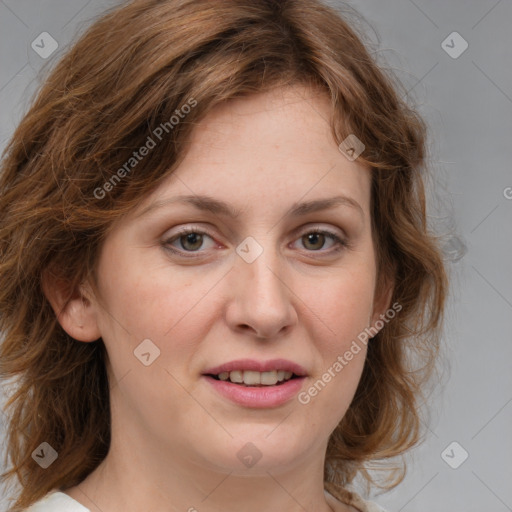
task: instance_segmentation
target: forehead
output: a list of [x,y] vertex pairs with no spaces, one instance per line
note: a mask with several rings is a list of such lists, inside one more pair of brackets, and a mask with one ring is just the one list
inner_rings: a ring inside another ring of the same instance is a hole
[[312,90],[301,86],[277,88],[271,91],[229,100],[215,107],[192,132],[191,142],[194,150],[192,157],[197,158],[204,154],[210,157],[217,149],[228,155],[230,147],[235,146],[238,151],[261,156],[272,151],[272,156],[280,156],[284,158],[302,159],[308,161],[335,145],[329,132],[330,102],[325,92]]
[[234,208],[249,209],[255,203],[269,208],[271,204],[286,207],[301,200],[312,200],[343,194],[351,197],[369,211],[370,171],[356,161],[349,161],[339,150],[330,130],[330,103],[326,93],[299,87],[289,87],[227,101],[213,109],[193,130],[186,155],[181,164],[148,200],[153,201],[177,194],[214,196],[232,204]]

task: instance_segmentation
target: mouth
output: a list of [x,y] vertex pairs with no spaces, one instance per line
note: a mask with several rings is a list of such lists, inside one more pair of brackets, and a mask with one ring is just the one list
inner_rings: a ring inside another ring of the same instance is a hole
[[217,374],[205,374],[215,380],[228,382],[247,387],[257,387],[278,386],[290,380],[299,378],[299,376],[290,371],[277,370],[261,372],[250,370],[236,370],[232,371],[224,371]]
[[245,359],[231,362],[206,370],[202,375],[218,394],[240,406],[252,408],[273,408],[283,405],[293,399],[303,386],[307,374],[303,367],[291,361],[280,359],[276,359],[269,361],[260,361]]

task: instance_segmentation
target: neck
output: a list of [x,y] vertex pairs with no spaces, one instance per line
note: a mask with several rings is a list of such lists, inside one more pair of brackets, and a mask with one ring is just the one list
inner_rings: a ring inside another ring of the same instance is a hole
[[[152,510],[160,512],[184,511],[191,512],[217,512],[231,510],[242,512],[259,512],[263,509],[302,512],[309,510],[320,512],[344,512],[352,509],[339,503],[324,491],[323,478],[323,456],[315,460],[308,456],[296,466],[279,470],[265,469],[245,471],[228,471],[195,464],[185,457],[165,456],[160,449],[156,455],[147,449],[120,450],[119,442],[112,445],[107,457],[82,483],[66,492],[93,512],[134,512],[142,510]],[[124,446],[130,446],[129,439]]]

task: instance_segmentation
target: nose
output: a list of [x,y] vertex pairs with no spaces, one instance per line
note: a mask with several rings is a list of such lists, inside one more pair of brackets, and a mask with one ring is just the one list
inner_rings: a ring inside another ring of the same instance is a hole
[[275,338],[290,330],[297,322],[297,313],[294,304],[294,296],[290,279],[283,271],[283,265],[269,249],[265,249],[261,255],[252,262],[248,263],[238,256],[230,273],[230,299],[226,313],[226,319],[231,329],[239,332],[250,333],[256,338],[265,339]]

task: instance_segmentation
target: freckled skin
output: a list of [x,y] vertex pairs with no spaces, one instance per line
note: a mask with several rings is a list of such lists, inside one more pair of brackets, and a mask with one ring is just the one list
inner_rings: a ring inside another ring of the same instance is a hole
[[[190,150],[180,168],[130,215],[118,223],[105,242],[98,267],[100,297],[92,297],[86,317],[106,345],[112,382],[118,382],[111,391],[112,415],[112,447],[105,461],[80,485],[67,493],[94,511],[94,503],[108,511],[163,510],[187,510],[194,505],[199,511],[272,509],[303,510],[294,499],[319,511],[352,509],[323,495],[323,464],[328,438],[349,407],[361,375],[366,351],[364,347],[306,406],[295,398],[279,407],[264,410],[241,407],[220,396],[202,376],[204,369],[236,359],[289,359],[303,366],[308,373],[303,390],[317,381],[358,336],[389,304],[374,303],[376,265],[370,227],[370,170],[342,155],[329,131],[329,99],[315,92],[294,87],[232,101],[212,111],[194,132]],[[146,206],[169,197],[192,194],[208,195],[242,211],[237,218],[214,215],[177,202],[137,216]],[[294,203],[327,198],[337,195],[350,196],[363,210],[344,205],[292,219],[285,216]],[[133,354],[143,339],[150,339],[160,350],[159,357],[146,367]],[[235,253],[238,245],[250,235],[264,250],[251,264]],[[262,455],[257,464],[248,469],[236,455],[250,441]],[[328,237],[304,237],[310,228],[321,228],[348,241],[349,247],[341,246]],[[204,233],[202,243],[176,235],[183,226]],[[169,247],[184,255],[172,254]]]

